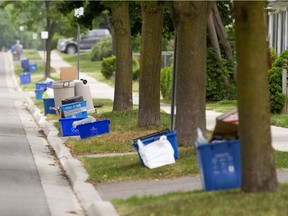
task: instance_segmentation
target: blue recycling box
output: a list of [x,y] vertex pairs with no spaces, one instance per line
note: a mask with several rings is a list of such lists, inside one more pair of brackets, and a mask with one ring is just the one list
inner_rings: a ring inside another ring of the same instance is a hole
[[196,143],[197,154],[200,172],[202,185],[203,189],[207,191],[228,189],[237,188],[241,187],[241,170],[240,151],[240,147],[239,140],[232,140],[230,141],[221,141],[213,143],[202,144]]
[[51,88],[53,83],[54,82],[36,82],[36,88],[34,89],[38,90],[42,89],[40,90],[46,90],[47,87]]
[[56,107],[55,106],[54,98],[43,98],[44,106],[44,111],[45,117],[48,113],[51,114],[56,114],[56,110],[52,108]]
[[20,84],[22,85],[26,84],[30,84],[31,82],[31,75],[28,73],[21,73],[20,76]]
[[22,69],[22,71],[27,72],[29,72],[29,59],[25,58],[21,58],[20,61]]
[[29,72],[33,72],[37,71],[37,64],[29,64],[28,68]]
[[42,96],[45,90],[43,89],[35,89],[35,99],[38,100],[42,100]]
[[91,137],[96,136],[103,134],[108,133],[110,132],[109,123],[110,125],[110,120],[104,119],[106,120],[98,120],[94,122],[87,123],[78,125],[76,128],[79,130],[80,138],[83,139]]
[[[162,133],[161,131],[152,135],[153,136],[142,137],[144,138],[139,138],[143,143],[144,145],[148,145],[153,142],[160,139],[161,136],[164,135],[168,138],[167,139],[170,143],[174,151],[174,158],[177,159],[179,158],[178,148],[177,141],[177,131],[171,130],[173,131],[168,130],[167,132]],[[141,164],[144,165],[141,156],[140,158],[138,143],[138,139],[134,139],[132,142],[132,144],[135,148],[137,150],[140,161]]]
[[68,103],[70,104],[61,105],[60,108],[61,112],[63,113],[65,118],[77,118],[82,117],[86,118],[88,114],[87,113],[87,101],[80,101],[82,102]]
[[79,131],[78,129],[73,127],[73,125],[72,125],[74,121],[78,121],[83,119],[85,118],[60,118],[59,120],[61,128],[61,132],[63,137],[70,136],[79,136],[80,134],[79,135]]

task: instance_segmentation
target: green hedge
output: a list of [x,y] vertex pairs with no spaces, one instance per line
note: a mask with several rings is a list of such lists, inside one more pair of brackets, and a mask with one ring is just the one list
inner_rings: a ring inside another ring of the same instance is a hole
[[[206,94],[206,101],[219,101],[225,99],[236,99],[236,90],[235,83],[232,78],[233,78],[233,68],[234,70],[233,64],[225,59],[223,59],[223,67],[217,63],[216,55],[212,48],[209,48],[208,51],[207,59]],[[161,70],[160,79],[160,86],[162,97],[169,100],[171,99],[172,83],[172,66],[166,67]]]

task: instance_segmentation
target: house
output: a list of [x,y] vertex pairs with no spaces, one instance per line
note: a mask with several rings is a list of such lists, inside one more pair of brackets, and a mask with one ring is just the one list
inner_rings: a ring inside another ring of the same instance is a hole
[[283,1],[276,0],[272,1],[269,1],[269,3],[267,9],[267,14],[268,34],[268,38],[270,46],[276,50],[278,55],[279,54],[280,54],[288,48],[288,1]]

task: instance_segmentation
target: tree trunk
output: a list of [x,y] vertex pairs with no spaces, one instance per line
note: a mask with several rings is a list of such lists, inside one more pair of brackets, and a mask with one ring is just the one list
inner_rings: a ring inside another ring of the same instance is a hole
[[210,13],[208,21],[208,29],[210,41],[212,46],[215,50],[217,55],[217,60],[220,62],[222,62],[222,60],[220,48],[218,39],[214,24],[213,18],[213,14],[211,13]]
[[132,52],[131,35],[129,13],[128,6],[129,2],[119,3],[119,6],[112,8],[111,23],[113,27],[115,39],[116,51],[116,62],[115,85],[113,111],[124,111],[133,109],[132,88]]
[[223,44],[224,51],[225,55],[229,60],[233,60],[233,55],[229,40],[224,26],[221,19],[218,9],[216,4],[215,4],[212,11],[213,16],[214,24],[219,40],[221,44]]
[[176,117],[176,129],[178,132],[178,141],[179,145],[193,145],[197,138],[196,128],[200,127],[205,134],[206,130],[206,116],[205,112],[206,108],[206,44],[207,22],[212,7],[215,2],[193,1],[173,1],[171,4],[171,13],[177,36],[177,52],[176,61],[177,77],[176,100],[176,108],[177,112]]
[[45,66],[45,77],[43,78],[47,78],[47,77],[51,78],[51,49],[52,39],[54,35],[56,27],[56,25],[55,21],[51,21],[53,20],[49,17],[50,9],[50,1],[45,1],[45,6],[47,15],[46,22],[46,29],[48,32],[48,39],[46,39],[45,44],[46,56],[45,61],[46,59]]
[[160,126],[160,81],[161,59],[161,43],[162,39],[163,19],[163,10],[162,6],[158,3],[146,2],[141,2],[142,18],[141,42],[140,61],[139,88],[139,105],[138,126],[141,127]]
[[260,1],[250,2],[246,1],[236,1],[234,4],[236,28],[237,71],[237,91],[239,119],[239,135],[241,146],[242,176],[242,190],[245,192],[272,192],[277,190],[278,186],[274,159],[271,142],[270,119],[269,91],[268,86],[267,63],[267,50],[265,29],[264,16],[264,2]]

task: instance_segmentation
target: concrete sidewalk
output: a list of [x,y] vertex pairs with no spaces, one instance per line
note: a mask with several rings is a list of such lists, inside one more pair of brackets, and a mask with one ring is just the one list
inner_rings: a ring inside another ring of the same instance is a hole
[[[183,177],[183,178],[148,181],[127,182],[121,183],[109,183],[97,184],[96,188],[98,196],[97,207],[107,203],[100,201],[109,201],[116,198],[127,198],[134,195],[139,195],[139,196],[152,194],[157,195],[170,192],[181,191],[188,191],[202,189],[200,176],[193,177]],[[92,97],[97,98],[103,98],[114,99],[114,89],[109,85],[101,83],[84,73],[80,72],[80,79],[86,79],[90,87]],[[287,142],[288,138],[288,129],[276,127],[272,126],[273,146],[276,149],[282,151],[288,151],[288,146]],[[51,66],[55,68],[57,72],[60,71],[60,67],[72,66],[62,60],[57,52],[53,51],[51,55]],[[206,122],[208,130],[213,130],[215,126],[215,120],[217,116],[221,114],[213,111],[206,111]],[[288,182],[288,169],[282,169],[277,171],[279,182]],[[74,178],[79,179],[86,179],[87,177],[78,177],[77,170],[70,167],[67,167],[68,173],[74,172]],[[169,105],[162,104],[160,108],[169,113],[171,108]],[[68,154],[66,149],[58,152],[58,157]],[[138,104],[137,94],[133,94],[134,103]],[[48,136],[52,143],[54,140],[53,136]],[[51,130],[47,129],[46,132],[51,134]],[[87,172],[81,170],[82,174]],[[64,142],[63,139],[58,142]],[[57,145],[61,147],[61,144]],[[79,166],[78,162],[76,166]],[[73,170],[75,171],[68,171]]]

